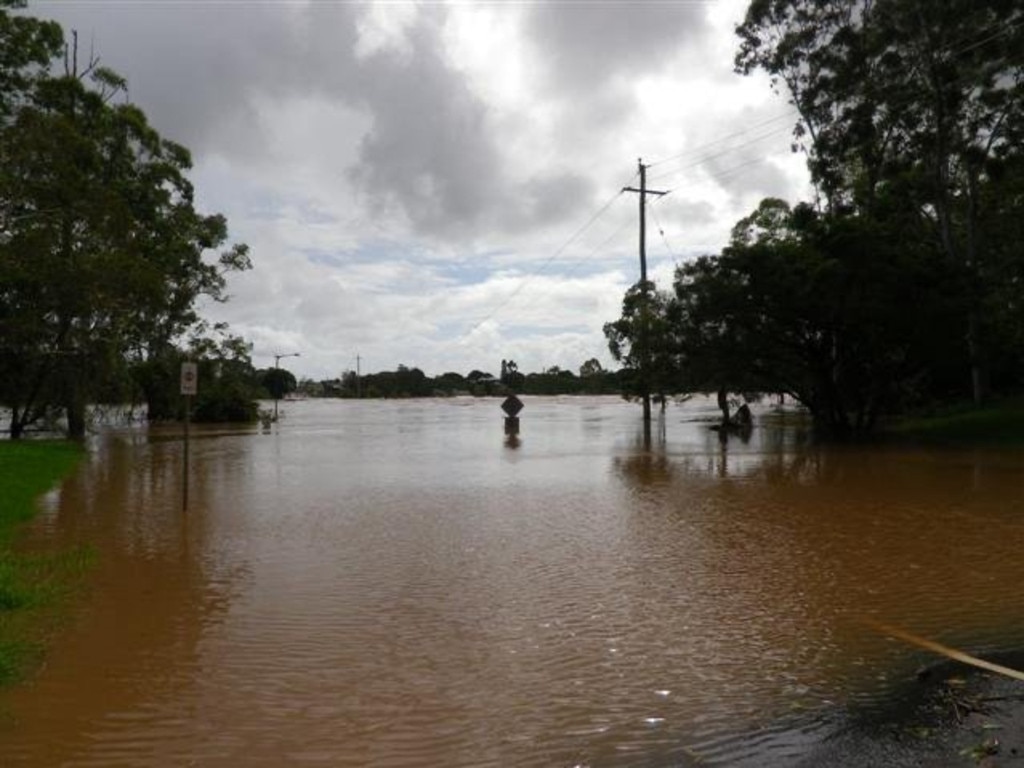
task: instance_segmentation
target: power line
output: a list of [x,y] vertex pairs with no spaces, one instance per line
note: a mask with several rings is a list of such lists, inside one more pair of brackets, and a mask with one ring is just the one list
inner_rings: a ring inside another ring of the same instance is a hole
[[[802,120],[799,110],[794,109],[766,119],[720,138],[650,163],[648,167],[660,166],[697,155],[704,150],[749,134],[754,131],[792,117]],[[973,43],[968,36],[942,47],[938,52],[954,56],[958,56],[995,41],[1009,34],[1024,23],[1024,18],[1009,22],[1003,21],[994,22],[981,30],[982,34],[993,29],[999,28],[997,32]],[[703,156],[686,165],[672,171],[660,173],[651,177],[651,180],[662,179],[700,165],[728,154],[735,150],[747,147],[791,129],[786,127],[761,133],[748,141],[728,147],[719,152]],[[890,102],[891,107],[911,103],[914,97],[909,96],[904,99]],[[954,82],[964,82],[970,79],[972,75],[967,75]]]
[[[485,317],[470,327],[467,333],[471,333],[494,317],[518,296],[526,286],[539,276],[574,242],[598,220],[624,192],[624,188],[610,198],[576,231],[535,270],[521,280],[520,284]],[[758,122],[743,129],[648,164],[647,168],[666,165],[691,158],[706,150],[737,138],[743,137],[781,121],[795,117],[802,121],[799,110],[793,109]],[[757,133],[748,140],[696,158],[678,168],[655,175],[650,180],[663,179],[706,164],[714,160],[778,135],[793,129],[789,125]],[[1001,25],[1005,27],[994,34],[958,50],[952,50],[958,43],[945,46],[946,52],[955,55],[963,54],[1003,37],[1021,24],[1024,20],[1019,20],[1008,24],[1002,22],[988,26],[986,30]],[[745,168],[765,162],[768,157],[757,157],[708,176],[712,181],[724,181]],[[570,273],[613,240],[628,226],[628,221],[584,257],[571,262]],[[674,252],[652,206],[645,205],[651,212],[669,254],[675,259]],[[913,97],[908,97],[904,103],[910,103]],[[901,104],[898,100],[889,107]],[[670,195],[672,189],[663,192]]]
[[565,272],[565,276],[571,276],[579,266],[589,259],[605,249],[608,245],[625,231],[633,225],[632,221],[626,220],[604,240],[596,246],[584,256],[569,263],[568,268]]
[[[676,169],[656,175],[652,179],[662,179],[678,175],[684,171],[703,165],[712,160],[728,155],[737,150],[757,143],[791,129],[784,127],[759,134],[750,140],[702,157]],[[998,26],[1003,27],[1000,31],[981,40],[959,49],[953,48],[960,43],[951,44],[940,49],[940,53],[957,56],[999,39],[1024,23],[1024,18],[1010,23],[1001,22],[986,26],[985,31]],[[740,169],[768,160],[762,157],[753,159],[710,177],[714,180],[724,180]],[[902,99],[893,100],[884,105],[888,111],[913,103],[917,95],[908,95]],[[762,122],[757,126],[763,126],[791,116],[796,116],[802,121],[797,109]],[[975,75],[968,73],[946,85],[953,86],[969,82]],[[753,127],[730,135],[709,144],[721,143],[732,137],[744,136],[751,131]],[[682,153],[658,161],[663,164],[685,156],[690,153]],[[966,38],[959,42],[967,42]]]
[[536,269],[522,279],[517,287],[487,315],[469,328],[465,335],[471,334],[486,322],[494,317],[512,301],[521,291],[537,277],[574,242],[600,218],[613,204],[623,194],[624,190],[620,189],[589,217],[587,221],[578,229]]
[[708,174],[709,178],[716,181],[723,181],[729,179],[739,171],[751,166],[767,162],[769,157],[756,157],[726,169],[715,174]]
[[697,154],[705,150],[723,143],[731,139],[740,137],[758,129],[795,116],[799,116],[799,112],[795,109],[777,115],[749,126],[743,129],[702,144],[697,145],[691,148],[648,164],[649,169],[685,157]]
[[738,150],[758,143],[766,139],[792,130],[791,126],[784,126],[761,134],[745,142],[735,145],[714,153],[709,154],[671,171],[664,172],[652,177],[652,181],[678,175],[682,172],[702,165],[708,162],[730,154]]
[[[954,51],[947,50],[946,52],[956,56],[969,52],[977,48],[994,41],[1003,36],[1013,31],[1015,28],[1024,24],[1024,17],[1013,22],[999,21],[995,22],[980,32],[983,33],[989,29],[997,27],[1002,27],[1000,31],[991,36]],[[961,42],[967,42],[967,37],[959,42],[945,47],[950,49],[954,45],[960,45]]]

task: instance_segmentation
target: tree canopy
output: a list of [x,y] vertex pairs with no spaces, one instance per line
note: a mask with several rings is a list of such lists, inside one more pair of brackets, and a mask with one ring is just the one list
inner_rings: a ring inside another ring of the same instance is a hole
[[[70,435],[83,434],[86,403],[115,386],[131,387],[130,369],[176,358],[177,345],[199,321],[195,308],[200,296],[223,300],[226,272],[250,268],[246,246],[228,244],[227,225],[222,215],[203,215],[195,209],[193,188],[186,175],[192,164],[188,150],[159,136],[140,109],[125,100],[125,80],[93,59],[79,63],[76,38],[65,44],[59,26],[9,12],[24,5],[16,0],[0,0],[0,83],[11,85],[0,98],[0,400],[12,410],[10,431],[14,437],[57,406],[64,412]],[[157,405],[156,376],[138,375],[147,400]],[[151,417],[167,416],[157,407]]]
[[[920,220],[922,235],[935,243],[949,259],[965,266],[963,294],[969,301],[964,319],[973,397],[980,402],[988,392],[990,374],[1006,340],[988,317],[1004,314],[1002,300],[991,304],[1003,284],[1020,279],[1020,258],[1008,261],[999,231],[1020,217],[1019,183],[1024,139],[1024,8],[1012,0],[829,0],[754,0],[737,32],[742,42],[735,61],[739,72],[766,71],[777,89],[784,89],[799,114],[794,146],[806,152],[810,170],[828,213],[888,217],[897,206]],[[898,199],[910,204],[893,206]]]
[[924,385],[929,371],[940,369],[947,354],[960,357],[963,353],[949,347],[950,330],[958,319],[957,273],[939,253],[879,228],[877,223],[863,218],[822,216],[803,206],[779,221],[780,226],[749,240],[737,238],[721,253],[678,267],[674,287],[685,364],[700,377],[717,376],[730,391],[784,392],[805,405],[819,424],[838,436],[872,429],[880,415],[897,410]]
[[769,198],[735,226],[728,247],[679,266],[670,295],[634,287],[625,297],[621,319],[605,327],[611,350],[639,378],[676,391],[748,390],[787,393],[806,406],[818,424],[836,435],[870,430],[881,416],[918,403],[969,396],[980,402],[992,387],[1008,392],[1024,386],[1021,286],[1024,275],[1021,223],[1024,218],[1024,7],[1009,0],[825,0],[753,0],[738,27],[737,72],[765,71],[798,111],[793,148],[805,153],[817,196],[799,204]]
[[258,373],[258,379],[271,398],[276,400],[282,398],[296,390],[298,385],[296,378],[290,371],[278,367],[274,367]]

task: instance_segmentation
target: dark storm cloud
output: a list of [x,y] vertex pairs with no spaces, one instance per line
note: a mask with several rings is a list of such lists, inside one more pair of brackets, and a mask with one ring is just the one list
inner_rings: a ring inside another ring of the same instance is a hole
[[785,192],[791,185],[786,173],[768,157],[762,154],[747,153],[743,154],[738,153],[733,157],[709,162],[704,169],[708,178],[737,199],[744,199],[754,195],[759,198],[766,197],[786,196]]
[[362,96],[374,119],[374,127],[361,143],[358,166],[350,173],[366,197],[378,203],[398,205],[411,219],[419,231],[450,238],[469,237],[482,230],[510,231],[552,222],[591,202],[591,185],[578,174],[556,171],[521,182],[511,180],[512,171],[498,142],[489,111],[439,54],[438,26],[426,21],[418,30],[410,52],[400,56],[382,52],[366,63],[376,86]]
[[419,230],[435,234],[453,234],[456,229],[473,229],[484,221],[501,197],[501,157],[490,128],[487,108],[445,61],[438,38],[439,19],[425,17],[410,34],[410,50],[400,52],[380,51],[363,62],[366,85],[359,98],[373,116],[373,126],[359,147],[359,162],[350,175],[368,199],[398,205]]
[[[442,37],[446,10],[433,5],[420,9],[407,32],[408,50],[381,49],[363,58],[356,55],[358,17],[366,8],[350,3],[87,3],[42,3],[33,6],[33,12],[58,19],[68,31],[78,29],[83,50],[93,46],[104,62],[128,77],[131,98],[146,110],[153,124],[166,136],[186,145],[198,155],[219,154],[230,162],[261,163],[268,150],[258,109],[279,100],[284,110],[290,97],[317,97],[366,112],[372,126],[359,145],[355,167],[334,169],[338,177],[351,179],[366,202],[398,207],[420,233],[447,238],[477,234],[489,227],[521,226],[549,220],[555,212],[589,202],[584,181],[563,173],[531,182],[526,189],[518,189],[506,166],[485,104],[446,59]],[[571,196],[551,196],[544,190],[571,189]]]
[[[322,99],[366,114],[370,128],[355,148],[354,165],[329,169],[337,179],[352,182],[361,200],[373,209],[399,210],[419,233],[449,240],[468,238],[493,230],[513,231],[554,222],[594,205],[593,188],[584,176],[570,171],[515,168],[502,145],[491,110],[445,56],[444,27],[449,8],[435,5],[420,5],[404,34],[407,45],[398,50],[385,46],[364,57],[357,56],[358,25],[368,7],[357,3],[312,3],[155,2],[34,3],[30,11],[59,19],[66,29],[78,28],[83,49],[93,45],[105,63],[128,76],[132,99],[142,106],[161,133],[186,145],[200,157],[212,153],[256,168],[271,161],[262,113],[299,96]],[[625,79],[645,71],[659,71],[681,50],[698,50],[709,29],[701,3],[533,3],[525,9],[523,31],[542,76],[537,96],[571,103],[553,143],[576,143],[582,133],[605,135],[630,111]]]
[[706,10],[701,3],[666,2],[552,2],[532,4],[528,20],[528,37],[540,53],[548,76],[568,90],[602,88],[615,76],[659,69],[680,48],[696,42],[707,32]]
[[708,227],[715,223],[717,216],[714,206],[706,201],[682,201],[678,199],[673,202],[672,212],[675,219],[679,222],[682,229]]
[[68,34],[76,28],[83,53],[93,47],[104,63],[128,78],[131,98],[142,106],[155,126],[168,137],[185,144],[197,153],[248,154],[259,149],[260,139],[255,97],[311,94],[325,89],[343,93],[356,87],[356,72],[352,62],[356,37],[353,6],[346,4],[314,4],[302,7],[271,3],[178,3],[168,2],[104,3],[37,3],[29,9],[60,21]]
[[378,52],[363,63],[367,78],[374,86],[363,91],[360,98],[374,118],[373,128],[360,144],[358,165],[349,172],[364,196],[375,203],[398,206],[420,232],[447,239],[464,241],[484,231],[510,231],[542,225],[591,202],[591,186],[579,175],[557,171],[523,182],[514,181],[508,157],[504,155],[489,109],[445,57],[442,36],[445,10],[434,7],[421,11],[409,32],[409,50]]
[[522,225],[529,221],[546,223],[563,220],[578,210],[580,200],[592,200],[594,191],[589,181],[575,174],[565,173],[533,179],[523,185],[523,196],[527,206],[520,210],[525,220],[510,222],[515,225]]

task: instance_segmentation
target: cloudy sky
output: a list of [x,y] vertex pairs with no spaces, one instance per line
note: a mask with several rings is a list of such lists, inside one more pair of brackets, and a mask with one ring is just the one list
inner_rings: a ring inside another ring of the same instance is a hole
[[637,183],[637,158],[649,164],[649,187],[671,192],[648,206],[648,259],[651,278],[668,288],[675,263],[721,248],[733,224],[767,195],[795,200],[807,194],[803,160],[789,151],[793,111],[761,78],[733,74],[734,26],[745,12],[746,0],[573,0],[525,2],[336,2],[332,0],[35,0],[28,10],[78,31],[80,46],[128,78],[131,97],[163,135],[192,149],[199,207],[227,215],[233,239],[250,245],[255,269],[230,279],[230,302],[205,309],[253,343],[254,365],[270,366],[273,353],[301,353],[283,364],[300,376],[330,378],[355,367],[358,354],[363,372],[418,366],[429,375],[479,368],[496,374],[502,358],[514,359],[524,373],[558,366],[576,371],[589,357],[611,366],[601,326],[619,315],[622,294],[638,277],[638,196],[619,190]]

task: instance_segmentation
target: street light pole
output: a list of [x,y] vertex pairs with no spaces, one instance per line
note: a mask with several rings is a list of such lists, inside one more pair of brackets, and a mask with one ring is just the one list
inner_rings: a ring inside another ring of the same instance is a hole
[[[275,370],[279,370],[279,360],[286,357],[301,357],[300,353],[296,352],[294,353],[274,353],[273,356],[275,360],[275,364],[274,366]],[[274,421],[278,421],[278,404],[277,389],[275,386],[274,409]]]

